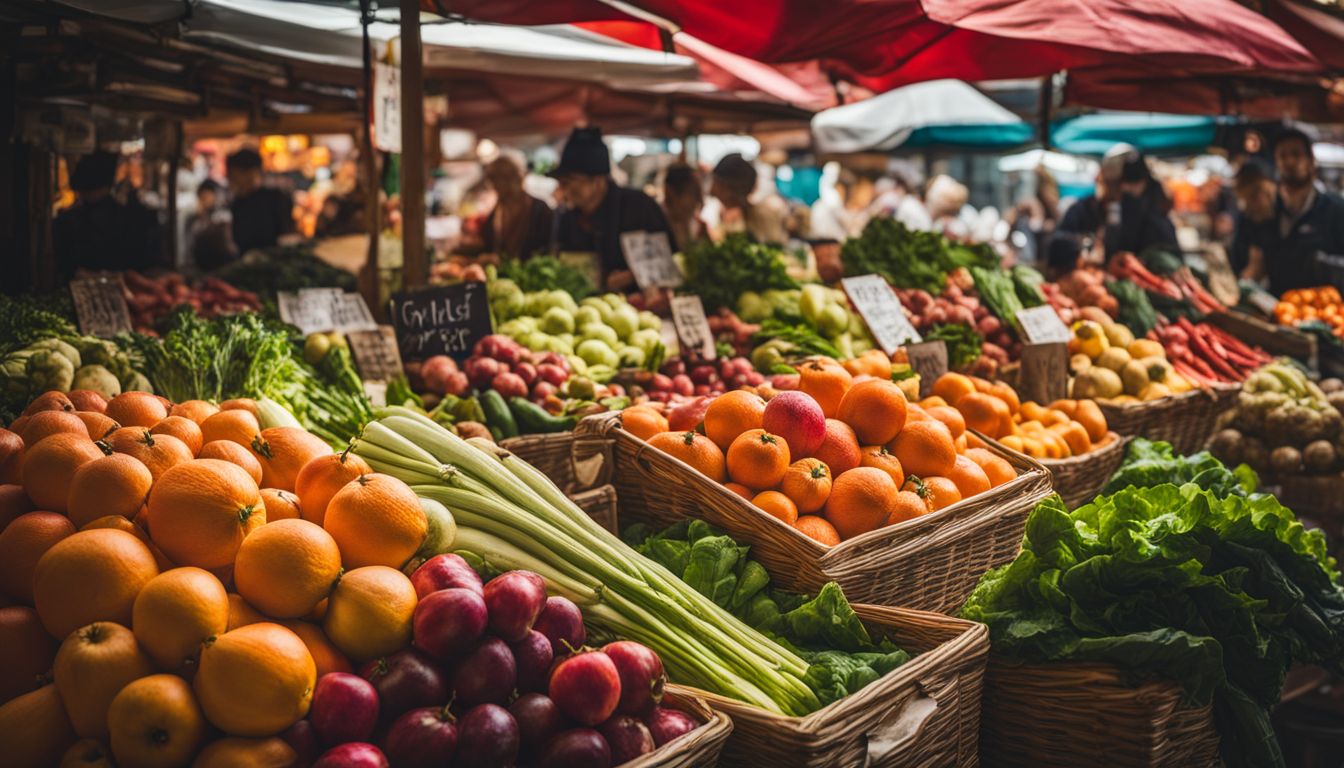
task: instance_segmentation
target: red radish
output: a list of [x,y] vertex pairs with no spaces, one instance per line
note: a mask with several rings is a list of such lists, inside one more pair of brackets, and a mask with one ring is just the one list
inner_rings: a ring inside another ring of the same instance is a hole
[[294,751],[296,755],[295,765],[311,765],[321,753],[321,746],[315,730],[311,722],[307,719],[300,719],[284,731],[280,736]]
[[483,595],[483,584],[476,572],[463,558],[456,554],[447,553],[437,555],[424,562],[410,577],[419,599],[423,599],[431,593],[445,589],[460,588]]
[[778,394],[767,403],[762,416],[762,428],[771,433],[783,437],[789,448],[789,455],[801,458],[811,456],[822,444],[825,434],[825,415],[816,400],[806,393],[799,391],[786,391]]
[[454,768],[492,768],[513,765],[516,760],[520,746],[518,724],[507,710],[495,704],[483,704],[466,711],[458,720],[458,747]]
[[473,645],[484,633],[488,619],[487,604],[481,595],[468,589],[454,588],[431,593],[417,604],[413,618],[413,645],[440,661],[454,659]]
[[551,675],[548,692],[563,714],[575,721],[584,725],[594,726],[604,721],[614,713],[621,697],[620,678],[617,668],[609,656],[599,651],[591,651],[573,655],[556,666]]
[[441,394],[447,392],[448,376],[459,371],[457,365],[448,355],[436,355],[428,358],[421,365],[420,374],[426,389]]
[[314,690],[308,716],[319,739],[324,745],[332,746],[348,742],[368,741],[378,723],[379,701],[377,691],[370,682],[353,674],[338,672],[324,674],[318,681]]
[[505,703],[516,685],[516,663],[508,646],[498,637],[489,637],[484,639],[460,660],[450,678],[450,685],[455,703],[465,706],[487,703]]
[[610,747],[612,764],[619,765],[654,750],[656,746],[648,727],[636,717],[621,715],[612,718],[602,724],[599,730]]
[[550,596],[546,600],[543,608],[532,628],[550,640],[553,658],[561,658],[579,650],[586,643],[586,633],[580,609],[570,600],[561,596]]
[[536,366],[527,362],[521,362],[514,366],[513,373],[520,377],[523,381],[526,387],[530,387],[537,380],[538,372]]
[[[535,365],[537,365],[539,374],[542,372],[542,366],[549,365],[557,367],[567,376],[570,372],[570,366],[566,358],[558,353],[554,352],[546,352],[534,356],[531,361]],[[558,384],[562,382],[552,382]]]
[[536,366],[536,372],[539,379],[558,387],[564,383],[569,377],[568,371],[564,368],[558,365],[550,363],[543,363]]
[[551,644],[547,637],[534,629],[529,631],[523,639],[508,644],[516,665],[516,682],[518,690],[526,692],[546,690],[550,670],[554,656]]
[[684,713],[670,708],[656,707],[644,720],[654,740],[655,745],[659,747],[699,727],[696,721]]
[[600,733],[590,728],[579,728],[566,731],[553,738],[543,749],[539,763],[540,768],[607,768],[613,764],[610,748]]
[[361,742],[350,742],[335,747],[327,751],[313,764],[312,768],[389,768],[389,763],[382,751],[372,744]]
[[539,402],[555,395],[558,391],[557,386],[547,381],[539,380],[532,387],[530,398],[535,402]]
[[484,604],[488,609],[488,624],[491,631],[505,640],[514,641],[522,639],[532,627],[543,607],[546,599],[544,580],[537,574],[525,571],[509,571],[493,579],[484,586]]
[[441,704],[448,700],[449,691],[443,676],[431,659],[418,651],[408,648],[386,657],[369,662],[360,671],[361,676],[372,683],[379,696],[381,718],[384,723],[389,722],[410,709]]
[[467,376],[471,385],[478,388],[487,388],[494,377],[506,369],[495,359],[488,357],[474,357],[468,359],[464,365],[463,371]]
[[458,737],[456,720],[446,706],[419,708],[405,713],[394,722],[388,731],[384,740],[385,751],[390,761],[399,768],[438,768],[451,764],[457,747]]
[[564,717],[551,699],[540,693],[524,693],[507,708],[517,723],[524,757],[532,757],[556,734],[565,727]]
[[467,374],[461,371],[455,371],[446,377],[445,389],[443,393],[460,397],[466,395],[471,388],[471,384]]
[[528,386],[524,379],[516,373],[508,372],[502,372],[491,378],[490,387],[498,392],[504,397],[525,397],[528,392]]
[[633,641],[618,641],[606,645],[602,650],[612,661],[616,668],[620,679],[621,694],[617,712],[621,714],[640,715],[649,711],[661,702],[666,682],[663,665],[658,655],[646,646]]

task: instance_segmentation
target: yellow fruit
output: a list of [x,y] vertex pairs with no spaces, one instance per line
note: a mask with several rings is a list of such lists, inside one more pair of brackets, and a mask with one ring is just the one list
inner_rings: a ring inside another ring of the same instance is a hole
[[271,617],[289,619],[303,617],[328,595],[341,572],[341,553],[333,537],[320,526],[303,519],[285,519],[270,523],[256,530],[245,539],[240,547],[235,561],[234,578],[237,591],[249,604]]
[[187,765],[206,736],[206,723],[190,685],[180,677],[168,674],[157,674],[142,678],[126,686],[112,702],[107,717],[113,753],[120,765],[141,768],[179,768]]
[[150,580],[137,596],[133,608],[132,629],[140,645],[162,670],[175,672],[198,657],[203,642],[228,630],[229,603],[225,588],[213,574],[197,567],[181,567],[164,572]]
[[73,632],[63,642],[56,656],[53,667],[55,683],[76,733],[83,738],[105,738],[108,733],[107,718],[109,705],[121,689],[132,681],[154,673],[152,662],[139,648],[131,631],[124,626],[111,622],[95,622]]
[[291,631],[277,624],[262,622],[227,632],[204,646],[193,688],[209,722],[229,735],[261,737],[279,734],[307,713],[316,681],[315,663],[302,640]]
[[417,601],[415,590],[408,578],[398,570],[384,566],[368,566],[350,571],[342,576],[328,601],[328,610],[323,623],[324,630],[333,644],[352,661],[362,662],[392,653],[407,646],[411,641],[412,619]]

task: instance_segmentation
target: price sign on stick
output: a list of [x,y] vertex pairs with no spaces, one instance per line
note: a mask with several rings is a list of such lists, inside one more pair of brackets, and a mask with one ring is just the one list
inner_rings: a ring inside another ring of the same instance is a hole
[[333,297],[331,291],[340,294],[338,289],[304,289],[296,293],[284,292],[277,293],[277,305],[282,320],[298,328],[301,333],[306,334],[331,330],[335,327],[332,312]]
[[331,311],[334,330],[347,333],[353,331],[375,331],[379,327],[372,316],[371,312],[362,295],[355,293],[338,293],[332,298]]
[[445,354],[461,361],[468,357],[475,343],[493,330],[484,282],[465,282],[453,285],[433,287],[417,291],[394,294],[391,301],[390,314],[396,333],[397,345],[404,360],[422,360],[433,355]]
[[703,358],[711,360],[717,358],[713,334],[710,329],[700,297],[693,295],[673,296],[670,302],[673,321],[682,350],[698,350]]
[[1028,344],[1023,347],[1020,363],[1017,389],[1021,400],[1045,404],[1067,397],[1068,365],[1067,344],[1060,342],[1041,344]]
[[69,285],[74,303],[80,329],[84,333],[104,338],[111,338],[122,332],[129,332],[132,328],[128,307],[123,292],[123,284],[120,278],[100,277],[73,280]]
[[363,380],[371,382],[384,382],[402,373],[402,362],[398,352],[395,332],[391,325],[375,326],[375,330],[360,330],[347,332],[346,336],[357,368]]
[[882,276],[870,274],[861,276],[842,279],[843,290],[864,320],[874,338],[886,354],[890,355],[907,342],[921,342],[922,338],[906,316],[900,302],[892,288]]
[[679,287],[683,281],[683,277],[673,255],[667,234],[662,232],[651,233],[644,231],[622,233],[620,237],[622,250],[636,282],[641,289],[658,287],[673,288]]
[[946,343],[943,339],[907,345],[907,356],[911,367],[920,377],[920,397],[927,397],[935,381],[948,371],[948,353]]
[[1070,332],[1051,305],[1043,305],[1036,307],[1023,309],[1016,312],[1016,317],[1022,328],[1026,342],[1040,344],[1044,343],[1063,342],[1067,343],[1070,338]]

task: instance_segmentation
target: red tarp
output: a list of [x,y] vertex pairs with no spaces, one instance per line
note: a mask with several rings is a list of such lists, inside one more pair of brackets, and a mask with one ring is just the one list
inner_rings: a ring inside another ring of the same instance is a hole
[[1318,60],[1338,74],[1344,74],[1344,19],[1319,8],[1314,8],[1294,0],[1267,0],[1264,4],[1264,13],[1307,48]]

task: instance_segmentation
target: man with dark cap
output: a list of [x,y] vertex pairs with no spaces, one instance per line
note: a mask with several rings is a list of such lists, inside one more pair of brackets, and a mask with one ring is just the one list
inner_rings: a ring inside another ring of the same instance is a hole
[[1161,186],[1152,176],[1144,156],[1139,150],[1129,144],[1120,144],[1109,150],[1103,159],[1095,194],[1084,196],[1068,209],[1058,227],[1059,231],[1085,236],[1099,236],[1104,246],[1107,259],[1120,252],[1139,253],[1150,247],[1164,247],[1173,251],[1178,251],[1175,228],[1169,216],[1171,203]]
[[749,199],[756,187],[758,174],[754,164],[738,153],[730,153],[719,160],[712,173],[710,193],[721,204],[720,223],[724,233],[744,232],[755,241],[778,245],[783,244],[788,238],[781,221],[772,220],[767,211],[762,210]]
[[129,269],[144,269],[153,263],[152,254],[146,252],[147,238],[128,225],[134,219],[112,193],[118,162],[116,155],[105,152],[96,152],[79,161],[70,179],[70,186],[76,195],[76,202],[57,216],[52,224],[53,250],[58,279],[63,282],[72,278],[77,269],[118,271]]
[[1343,287],[1344,263],[1344,201],[1316,187],[1316,167],[1311,139],[1300,129],[1286,129],[1276,136],[1272,147],[1279,178],[1279,184],[1274,217],[1269,224],[1268,241],[1264,246],[1266,270],[1271,293],[1280,294],[1287,290],[1331,284]]
[[621,245],[621,235],[629,232],[664,233],[674,253],[679,247],[657,202],[643,192],[618,186],[610,175],[610,155],[599,128],[575,128],[562,151],[559,165],[549,174],[559,181],[559,195],[563,206],[558,214],[556,244],[559,252],[596,253],[607,291],[626,291],[634,289],[634,280]]
[[228,156],[226,166],[231,198],[230,207],[232,218],[233,241],[239,254],[244,254],[250,250],[270,247],[279,243],[281,237],[295,231],[292,199],[288,193],[262,184],[262,164],[260,155],[254,149],[244,148]]

